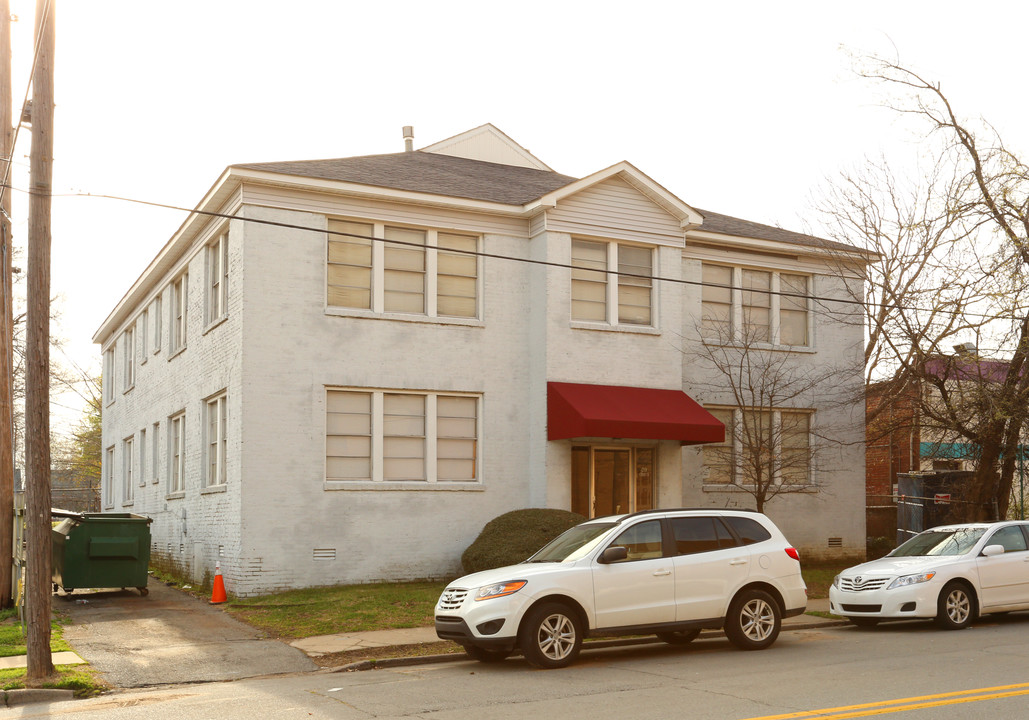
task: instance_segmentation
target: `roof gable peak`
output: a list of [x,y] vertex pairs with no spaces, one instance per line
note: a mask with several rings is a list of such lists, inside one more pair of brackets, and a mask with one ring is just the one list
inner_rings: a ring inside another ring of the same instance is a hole
[[513,166],[523,167],[552,172],[553,170],[506,134],[490,123],[480,126],[422,148],[419,151]]

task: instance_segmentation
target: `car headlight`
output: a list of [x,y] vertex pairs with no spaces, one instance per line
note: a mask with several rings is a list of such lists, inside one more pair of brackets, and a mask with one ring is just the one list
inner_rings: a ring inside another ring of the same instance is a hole
[[516,580],[488,585],[479,588],[475,596],[475,600],[478,601],[506,596],[514,593],[518,591],[528,583],[524,580]]
[[888,590],[926,582],[932,579],[936,575],[935,571],[928,572],[898,577],[888,586]]
[[839,589],[840,585],[840,575],[836,574],[834,578],[832,584],[832,585],[838,589]]

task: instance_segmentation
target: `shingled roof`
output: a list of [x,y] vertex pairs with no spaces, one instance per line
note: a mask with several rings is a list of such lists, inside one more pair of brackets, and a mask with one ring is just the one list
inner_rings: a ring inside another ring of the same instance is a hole
[[348,182],[381,187],[514,205],[523,205],[559,188],[574,182],[576,178],[536,169],[481,161],[434,153],[418,152],[399,153],[335,159],[233,165],[237,168]]
[[[521,206],[578,180],[572,177],[549,171],[464,158],[431,152],[416,151],[333,159],[237,164],[234,168],[337,181],[423,193]],[[700,230],[741,237],[753,238],[804,246],[853,251],[853,247],[812,236],[704,210],[697,209],[705,219]]]

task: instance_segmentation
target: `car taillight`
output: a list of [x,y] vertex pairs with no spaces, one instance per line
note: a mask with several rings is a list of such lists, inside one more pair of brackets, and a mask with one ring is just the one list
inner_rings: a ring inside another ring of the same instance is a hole
[[785,550],[786,554],[793,559],[799,561],[799,552],[795,548],[791,547],[787,547]]

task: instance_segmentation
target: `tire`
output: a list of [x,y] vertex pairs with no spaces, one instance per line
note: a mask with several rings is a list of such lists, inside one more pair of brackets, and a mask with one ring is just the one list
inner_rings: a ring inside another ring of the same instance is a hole
[[690,643],[699,636],[701,630],[697,629],[670,632],[665,632],[657,633],[656,636],[662,641],[671,645],[686,645]]
[[501,662],[511,655],[514,650],[497,650],[484,648],[472,645],[464,645],[464,650],[468,656],[480,662],[489,663]]
[[741,592],[731,604],[724,628],[725,634],[732,643],[742,650],[758,650],[767,648],[774,643],[781,629],[781,611],[778,604],[772,596],[762,590],[752,589]]
[[531,609],[522,621],[518,634],[519,646],[527,662],[535,667],[549,669],[565,667],[576,659],[580,651],[583,638],[582,624],[577,614],[566,605],[561,603],[544,603]]
[[962,582],[951,582],[944,587],[938,599],[937,615],[935,619],[936,625],[942,629],[949,630],[958,630],[966,628],[975,620],[977,613],[976,600],[970,587]]
[[880,623],[880,618],[868,617],[846,617],[855,627],[867,629],[876,627]]

